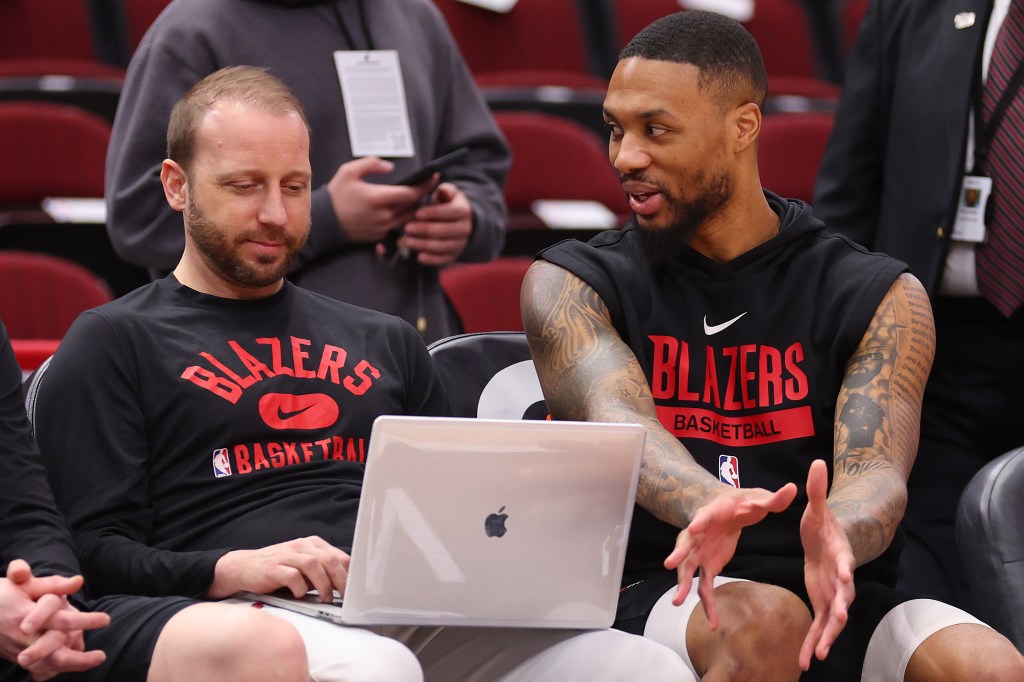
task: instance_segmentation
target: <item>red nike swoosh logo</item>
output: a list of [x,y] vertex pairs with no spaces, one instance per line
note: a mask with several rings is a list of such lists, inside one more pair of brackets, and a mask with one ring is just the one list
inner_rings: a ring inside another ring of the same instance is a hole
[[329,396],[323,393],[299,395],[276,393],[269,393],[261,397],[259,404],[259,413],[266,424],[272,428],[280,430],[296,429],[303,430],[313,430],[331,426],[337,421],[339,413],[338,404]]

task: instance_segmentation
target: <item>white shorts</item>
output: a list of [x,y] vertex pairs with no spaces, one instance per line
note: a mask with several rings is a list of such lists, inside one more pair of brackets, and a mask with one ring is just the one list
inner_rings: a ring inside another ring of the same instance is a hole
[[[581,682],[595,680],[611,682],[661,682],[668,680],[687,682],[692,679],[682,661],[670,650],[648,639],[614,630],[557,630],[514,628],[458,628],[386,626],[365,628],[339,625],[271,606],[262,606],[264,612],[287,621],[295,627],[305,643],[312,681],[324,682],[387,680],[401,682],[452,682]],[[254,606],[252,601],[230,598],[224,602]]]

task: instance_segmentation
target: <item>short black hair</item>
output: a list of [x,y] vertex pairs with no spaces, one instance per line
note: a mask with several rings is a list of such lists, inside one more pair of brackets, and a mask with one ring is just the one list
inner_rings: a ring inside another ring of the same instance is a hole
[[767,75],[758,45],[749,32],[735,20],[713,12],[697,10],[686,10],[662,17],[641,30],[618,55],[620,60],[636,57],[652,60],[695,65],[700,71],[698,86],[703,89],[714,88],[725,105],[734,106],[751,101],[762,107],[767,93]]

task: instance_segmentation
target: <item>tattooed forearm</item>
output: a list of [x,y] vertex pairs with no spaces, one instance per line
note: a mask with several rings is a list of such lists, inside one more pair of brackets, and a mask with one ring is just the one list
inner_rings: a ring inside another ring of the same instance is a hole
[[636,502],[661,519],[681,527],[686,525],[697,507],[718,484],[717,480],[695,463],[681,443],[661,427],[645,376],[634,355],[612,327],[607,308],[593,289],[561,268],[540,261],[532,267],[524,283],[522,294],[523,321],[548,408],[554,418],[561,419],[642,423],[648,430]]
[[829,496],[830,509],[846,529],[859,564],[879,555],[889,544],[906,507],[906,483],[917,449],[922,395],[934,352],[934,329],[927,297],[918,281],[905,274],[896,281],[881,303],[856,352],[849,362],[837,405],[835,427],[834,483]]
[[882,409],[876,401],[867,396],[853,393],[840,409],[838,419],[845,427],[848,434],[847,448],[852,449],[870,447],[874,444],[876,435],[881,428],[884,415]]

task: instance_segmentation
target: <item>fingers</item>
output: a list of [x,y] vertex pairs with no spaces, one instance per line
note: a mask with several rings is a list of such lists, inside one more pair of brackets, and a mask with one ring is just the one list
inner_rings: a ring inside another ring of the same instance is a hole
[[798,491],[796,484],[792,483],[788,483],[773,493],[764,508],[769,511],[774,513],[778,513],[788,508],[795,498]]
[[108,626],[111,620],[108,614],[100,612],[86,612],[80,611],[69,605],[44,622],[44,626],[48,629],[56,629],[68,632],[97,629]]
[[446,222],[466,220],[472,218],[472,208],[467,198],[460,192],[456,186],[450,183],[443,183],[432,196],[432,203],[419,207],[416,212],[415,219],[422,222]]
[[808,670],[810,665],[811,658],[817,647],[821,637],[824,627],[824,618],[823,614],[816,612],[810,628],[801,646],[799,657],[799,663],[802,670]]
[[21,588],[31,599],[36,600],[47,594],[70,595],[78,591],[82,586],[84,579],[80,576],[65,577],[61,576],[48,576],[39,578],[33,577],[21,584]]
[[432,266],[444,265],[453,261],[459,257],[465,249],[468,239],[468,232],[463,236],[435,238],[431,237],[413,237],[405,236],[399,242],[399,247],[416,252],[418,262],[423,265]]
[[316,549],[316,556],[326,578],[324,588],[317,588],[321,595],[322,600],[326,603],[332,602],[334,589],[343,594],[347,581],[348,569],[350,559],[348,555],[322,539],[314,536],[309,539]]
[[[690,561],[685,561],[676,568],[677,575],[678,587],[672,601],[673,605],[680,606],[684,601],[688,595],[692,587],[693,579],[698,567]],[[668,564],[668,559],[665,563]]]
[[65,645],[65,633],[51,629],[19,654],[17,658],[18,664],[30,672],[34,680],[44,680],[49,679],[62,672],[75,672],[89,669],[101,664],[106,659],[103,651],[95,650],[86,652],[69,649]]
[[432,199],[435,203],[420,207],[415,214],[415,219],[405,225],[400,246],[418,252],[418,260],[423,265],[444,265],[458,258],[464,250],[472,231],[472,209],[465,195],[453,183],[442,183],[434,193]]
[[677,539],[676,546],[664,562],[665,567],[670,570],[675,569],[677,573],[678,587],[672,603],[677,606],[681,605],[689,593],[692,586],[693,578],[699,568],[699,561],[689,528],[679,533]]
[[17,584],[22,584],[32,578],[31,568],[28,563],[20,559],[15,559],[10,562],[7,570],[6,577],[11,581]]
[[850,577],[845,579],[840,576],[839,586],[832,601],[828,619],[824,626],[821,636],[815,650],[815,654],[819,660],[824,660],[834,642],[848,621],[848,609],[854,598],[855,589],[852,583],[852,574]]
[[832,611],[823,629],[822,633],[815,649],[815,655],[820,660],[824,660],[829,652],[832,645],[844,627],[848,619],[848,615],[844,608],[842,612]]
[[399,246],[417,253],[420,264],[435,266],[447,264],[460,256],[465,249],[472,227],[469,221],[452,223],[410,223],[406,225],[403,237],[399,240]]
[[316,589],[325,603],[333,600],[333,591],[343,592],[347,579],[348,556],[319,537],[313,536],[288,543],[293,552],[282,560],[278,570],[284,586],[291,590],[294,596],[299,597],[307,592],[309,585]]
[[[458,186],[450,182],[446,182],[437,186],[432,196],[431,201],[433,205],[445,205],[459,198],[465,198]],[[465,201],[468,205],[468,200]]]
[[289,590],[293,597],[299,598],[306,594],[310,588],[320,589],[316,582],[309,577],[303,569],[293,564],[303,562],[292,559],[290,563],[276,565],[269,571],[269,576],[277,588]]
[[20,628],[25,634],[33,634],[40,631],[49,620],[59,611],[67,607],[67,601],[61,596],[50,594],[46,594],[39,598],[26,616],[22,621]]
[[817,459],[811,462],[811,467],[807,472],[807,505],[819,508],[824,509],[825,505],[825,498],[828,497],[828,467],[823,460]]
[[716,603],[714,597],[714,581],[715,575],[702,569],[698,585],[698,592],[705,615],[709,622],[711,631],[718,630],[719,621]]
[[357,179],[361,180],[368,175],[389,173],[394,169],[394,164],[390,162],[375,156],[367,156],[369,157],[358,158],[343,164],[338,169],[337,174],[351,181]]
[[81,651],[75,651],[65,648],[57,651],[50,658],[53,665],[62,672],[77,672],[93,668],[103,663],[106,657],[104,652],[99,650]]

